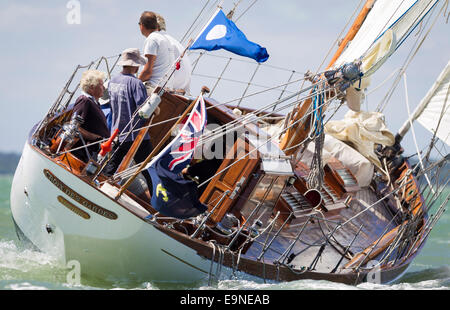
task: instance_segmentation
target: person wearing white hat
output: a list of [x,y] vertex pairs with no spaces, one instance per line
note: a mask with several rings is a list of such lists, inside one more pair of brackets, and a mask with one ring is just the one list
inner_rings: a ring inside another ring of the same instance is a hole
[[[115,151],[113,156],[110,160],[105,169],[105,175],[112,175],[117,169],[123,159],[131,147],[138,133],[140,128],[144,126],[145,121],[136,116],[133,119],[133,114],[144,103],[147,98],[147,91],[143,82],[136,77],[136,73],[139,71],[139,67],[146,64],[146,59],[140,55],[139,49],[135,48],[129,48],[122,52],[118,65],[123,67],[122,72],[111,79],[108,86],[108,90],[110,99],[112,120],[111,127],[111,133],[118,128],[120,133],[119,136],[120,147]],[[152,148],[149,135],[147,134],[141,144],[134,158],[136,163],[143,162],[151,152]],[[146,170],[143,174],[148,184],[151,185],[151,179]]]

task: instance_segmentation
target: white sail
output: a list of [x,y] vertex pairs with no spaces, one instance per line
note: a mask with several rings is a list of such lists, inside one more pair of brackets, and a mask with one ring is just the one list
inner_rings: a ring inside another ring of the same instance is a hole
[[[416,27],[439,0],[377,0],[357,34],[336,62],[334,67],[338,67],[348,62],[351,62],[365,56],[371,59],[363,59],[363,68],[373,74],[374,67],[378,68],[403,42],[410,33]],[[364,61],[369,62],[364,67]],[[382,45],[381,47],[376,45]]]
[[416,110],[413,117],[416,117],[418,122],[429,131],[436,134],[438,138],[450,146],[450,105],[449,101],[450,93],[450,61],[444,70]]

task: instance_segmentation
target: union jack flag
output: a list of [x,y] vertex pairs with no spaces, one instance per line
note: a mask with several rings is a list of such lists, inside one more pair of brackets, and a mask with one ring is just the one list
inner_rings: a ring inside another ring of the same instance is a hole
[[206,125],[207,117],[204,99],[202,95],[200,95],[199,99],[189,117],[185,122],[180,132],[173,142],[171,149],[170,155],[173,159],[169,162],[168,169],[171,171],[181,171],[188,165],[193,156],[196,147]]
[[202,135],[207,123],[207,116],[204,98],[201,93],[199,98],[191,113],[186,119],[182,121],[182,127],[179,133],[172,141],[152,162],[156,162],[159,158],[169,170],[175,173],[179,173],[190,163],[201,136]]
[[151,200],[152,206],[158,211],[167,216],[179,218],[188,218],[196,216],[208,210],[206,206],[199,202],[197,184],[190,180],[186,180],[179,174],[190,162],[206,125],[207,117],[204,99],[201,94],[189,117],[182,122],[182,127],[179,133],[172,141],[159,155],[154,158],[148,166],[148,171],[152,179],[152,184],[153,192]]

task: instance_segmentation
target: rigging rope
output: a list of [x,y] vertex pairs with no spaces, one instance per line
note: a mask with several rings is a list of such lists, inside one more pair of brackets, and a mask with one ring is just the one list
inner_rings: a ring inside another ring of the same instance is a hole
[[[275,90],[285,85],[287,85],[295,83],[304,80],[303,78],[295,81],[280,85],[275,87],[271,87],[264,85],[253,83],[246,82],[238,80],[227,78],[220,77],[220,80],[242,84],[248,85],[256,87],[264,88],[266,89],[262,92],[266,92],[270,90]],[[213,79],[217,79],[217,77],[215,76],[196,73],[195,72],[194,76],[196,76]],[[248,97],[248,95],[243,95],[245,96],[240,96],[238,99],[232,100],[235,101]],[[283,92],[283,89],[278,91]],[[292,91],[285,91],[288,92],[292,93]],[[216,84],[215,87],[217,86]]]
[[[379,104],[376,111],[383,112],[393,94],[395,89],[398,85],[404,72],[406,71],[410,64],[417,54],[422,45],[427,38],[437,21],[446,4],[447,4],[449,0],[446,1],[439,12],[436,16],[432,24],[428,30],[424,35],[422,39],[418,45],[417,44],[420,39],[420,35],[419,35],[410,52],[406,58],[405,61],[399,71],[396,78],[393,83],[393,84],[385,96]],[[431,13],[426,23],[427,25],[431,19],[432,13]],[[431,11],[434,11],[438,6],[434,6]],[[421,33],[425,30],[426,26],[421,29]],[[418,46],[415,48],[416,44]]]
[[[240,158],[232,164],[226,167],[204,182],[198,186],[199,188],[203,186],[213,179],[213,178],[222,173],[226,170],[230,168],[246,157],[251,155],[250,154],[257,151],[269,143],[278,138],[279,137],[275,136],[269,139],[258,147],[248,153]],[[287,128],[283,129],[282,133],[283,132],[287,131],[290,127],[294,126],[299,122],[303,121],[309,114],[309,113],[300,119],[296,121]],[[323,103],[326,104],[327,102]]]
[[[196,18],[189,28],[189,29],[183,37],[183,39],[179,42],[183,43],[187,38],[192,36],[194,32],[196,32],[200,26],[202,26],[211,18],[223,1],[224,0],[217,0],[212,3],[208,9],[206,9],[208,5],[209,1],[205,4],[201,11]],[[207,13],[199,22],[200,17],[205,9]],[[196,24],[197,21],[199,21],[198,23]]]
[[[244,58],[240,58],[227,56],[219,55],[202,51],[200,52],[196,51],[192,51],[191,54],[199,54],[199,56],[207,55],[208,57],[217,58],[227,59],[227,60],[231,58],[232,60],[249,64],[254,65],[255,63],[254,61],[250,61]],[[264,63],[261,63],[261,66],[265,67],[270,68],[276,69],[282,71],[291,72],[294,70],[286,68],[278,66],[268,64]],[[296,74],[302,75],[305,74],[294,69]],[[195,60],[194,63],[195,65]]]
[[[126,132],[121,133],[119,136],[124,136],[128,135],[132,132],[137,132],[145,128],[149,128],[173,121],[178,119],[178,116],[160,122],[141,127],[141,128]],[[290,99],[298,94],[299,92],[291,96],[284,98],[259,109],[253,112],[253,114],[261,113],[270,108]],[[99,141],[98,141],[79,147],[75,148],[56,154],[58,156],[94,145],[101,144],[109,139],[104,139]],[[274,114],[297,103],[294,102],[276,110],[271,111],[267,114],[263,116],[258,117],[255,115],[253,120],[255,121],[266,118],[268,116]],[[226,128],[236,123],[244,121],[249,116],[243,116],[238,118],[233,121],[222,126],[219,128]],[[223,103],[211,106],[206,108],[208,110],[214,108],[218,106],[222,106],[230,103],[240,99],[235,99],[228,102]],[[266,91],[262,91],[245,96],[248,97],[259,94]],[[310,95],[304,98],[305,99],[309,98],[312,96]],[[218,131],[217,127],[214,131]],[[277,88],[281,86],[276,86]]]
[[353,13],[341,31],[338,35],[336,39],[331,46],[324,58],[322,62],[317,69],[316,72],[320,70],[320,69],[323,65],[333,49],[340,40],[341,37],[345,30],[353,19],[356,14],[359,10],[359,8],[364,0],[360,0],[359,4],[358,5],[355,9]]
[[201,10],[199,14],[197,16],[194,21],[188,29],[184,35],[181,39],[180,42],[183,42],[186,38],[190,32],[192,28],[195,24],[202,14],[203,12],[206,8],[208,4],[211,0],[208,0]]
[[[422,170],[424,170],[424,166],[421,153],[418,145],[415,132],[412,118],[409,104],[408,95],[407,82],[406,77],[406,73],[407,72],[403,73],[404,80],[405,94],[405,102],[408,114],[408,116],[410,123],[410,127],[412,132],[412,136],[415,144],[416,149],[418,154],[419,162],[422,168]],[[432,192],[434,193],[435,191],[430,181],[427,173],[425,173],[424,176]]]
[[259,0],[254,0],[246,10],[235,20],[235,23],[237,23],[240,18],[245,14],[246,14],[248,10],[252,7],[253,7],[253,5]]
[[[248,156],[252,153],[259,150],[270,142],[278,138],[277,134],[276,136],[272,137],[266,141],[261,145],[242,157],[231,165],[227,167],[209,179],[198,186],[199,188],[204,185],[217,175],[228,169],[241,160]],[[220,127],[220,131],[221,130],[225,129],[227,133],[240,127],[245,126],[246,120],[245,121],[246,116],[238,119],[225,125]],[[118,174],[115,175],[115,177],[127,177],[130,173],[132,174],[136,172],[136,168],[140,165],[136,165],[138,166],[131,167]],[[297,123],[302,121],[308,116],[313,113],[324,105],[329,102],[325,102],[314,110],[308,113],[302,118],[293,123],[290,127],[282,130],[284,131],[288,130],[292,126],[295,126]],[[203,145],[208,138],[213,139],[217,138],[217,129],[206,135],[202,140]],[[219,135],[221,136],[225,133],[219,131]],[[255,115],[253,121],[259,118]],[[276,112],[277,111],[271,112],[269,114]],[[234,125],[239,122],[241,122],[237,125]],[[334,97],[329,100],[335,99]],[[296,105],[296,102],[292,103]],[[273,103],[278,104],[279,102]],[[286,98],[282,100],[287,100]],[[270,108],[270,104],[268,107]],[[292,95],[295,96],[296,94]],[[265,109],[266,107],[262,108]]]
[[[314,113],[312,113],[311,122],[310,128],[312,129],[308,136],[308,141],[315,141],[315,150],[313,155],[309,174],[307,178],[307,185],[309,189],[315,189],[320,190],[323,184],[324,170],[322,163],[322,154],[325,134],[324,133],[323,115],[324,95],[321,91],[313,98],[313,107]],[[324,85],[322,84],[318,88],[323,89]]]

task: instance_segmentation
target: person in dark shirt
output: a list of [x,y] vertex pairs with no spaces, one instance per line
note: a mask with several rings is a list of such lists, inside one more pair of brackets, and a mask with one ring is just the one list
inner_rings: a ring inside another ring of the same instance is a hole
[[[122,52],[118,65],[123,67],[122,72],[111,79],[108,88],[110,99],[112,119],[111,132],[118,128],[120,132],[119,141],[121,143],[118,149],[114,151],[114,154],[108,163],[105,169],[105,175],[111,175],[115,172],[130,149],[139,131],[145,124],[145,120],[141,119],[137,116],[133,117],[134,114],[147,99],[147,91],[145,85],[136,76],[140,66],[146,64],[146,59],[140,55],[139,49],[135,48],[129,48]],[[143,162],[152,151],[152,146],[150,140],[150,136],[146,134],[135,155],[134,159],[137,164]],[[151,178],[147,171],[142,172],[149,186],[151,186]]]
[[[73,114],[83,117],[83,122],[79,129],[79,130],[86,144],[101,140],[110,136],[110,132],[108,128],[105,116],[98,102],[98,99],[103,96],[104,88],[103,84],[105,76],[103,72],[95,70],[89,70],[83,73],[80,83],[82,93],[73,106]],[[89,159],[85,149],[74,150],[73,154],[80,159],[86,162]],[[99,150],[99,145],[93,145],[88,148],[88,152],[92,155],[96,154]],[[73,148],[78,148],[84,144],[80,141]]]

